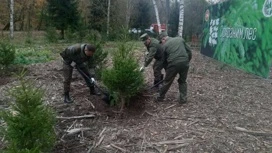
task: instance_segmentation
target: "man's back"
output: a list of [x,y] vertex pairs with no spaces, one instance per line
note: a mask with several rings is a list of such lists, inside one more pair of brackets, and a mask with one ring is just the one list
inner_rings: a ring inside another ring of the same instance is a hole
[[163,46],[163,50],[165,51],[166,59],[168,63],[168,64],[173,63],[188,61],[189,61],[188,55],[186,51],[184,39],[180,37],[176,37],[174,38],[169,38]]

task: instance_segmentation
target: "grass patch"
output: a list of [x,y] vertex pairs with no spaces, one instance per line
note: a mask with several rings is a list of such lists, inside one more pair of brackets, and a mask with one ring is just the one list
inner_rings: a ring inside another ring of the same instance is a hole
[[53,53],[49,50],[45,49],[41,50],[36,50],[35,48],[27,47],[29,48],[17,49],[16,48],[14,64],[29,64],[38,63],[42,63],[50,61],[54,59]]

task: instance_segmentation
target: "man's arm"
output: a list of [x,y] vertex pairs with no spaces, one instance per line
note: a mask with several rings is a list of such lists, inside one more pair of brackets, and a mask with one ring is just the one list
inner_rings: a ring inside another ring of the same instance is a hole
[[150,64],[154,57],[157,51],[157,48],[155,47],[150,47],[149,50],[149,52],[145,60],[145,62],[144,66],[146,67]]
[[95,71],[96,65],[94,61],[94,57],[92,55],[92,58],[91,56],[89,60],[91,60],[86,62],[86,63],[89,70],[91,76],[94,77],[95,75]]
[[192,57],[192,53],[191,48],[187,45],[188,44],[184,42],[185,48],[188,55],[189,62],[190,60],[191,62]]
[[64,58],[62,59],[69,60],[75,55],[76,55],[77,49],[75,46],[71,46],[67,48],[62,52],[59,54]]

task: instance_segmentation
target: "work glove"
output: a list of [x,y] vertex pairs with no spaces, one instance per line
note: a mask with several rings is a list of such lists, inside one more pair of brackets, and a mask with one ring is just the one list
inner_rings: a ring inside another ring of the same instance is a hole
[[145,68],[143,65],[140,69],[140,72],[143,72]]
[[77,66],[75,62],[73,60],[71,64],[69,64],[73,67],[76,67]]
[[92,76],[91,81],[92,84],[95,83],[95,80]]

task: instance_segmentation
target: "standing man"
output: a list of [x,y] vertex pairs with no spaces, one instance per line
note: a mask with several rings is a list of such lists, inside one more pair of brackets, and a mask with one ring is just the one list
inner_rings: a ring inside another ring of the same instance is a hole
[[76,44],[67,48],[62,52],[59,54],[62,56],[63,60],[63,65],[64,85],[64,102],[66,103],[70,103],[74,102],[71,99],[69,94],[70,90],[70,86],[72,77],[73,69],[75,67],[81,70],[80,73],[85,80],[87,85],[90,89],[90,94],[94,95],[98,94],[95,89],[94,86],[95,79],[94,78],[94,66],[91,67],[92,71],[92,73],[90,73],[86,63],[89,60],[93,60],[93,53],[94,55],[96,49],[93,45],[89,44]]
[[147,33],[144,34],[140,36],[140,40],[142,40],[148,51],[148,53],[145,59],[144,65],[139,69],[142,71],[143,71],[145,67],[146,67],[150,64],[154,57],[155,61],[153,65],[154,81],[154,83],[155,87],[159,87],[159,81],[160,83],[163,79],[163,75],[161,72],[164,66],[163,53],[161,49],[161,45],[160,45],[158,40],[150,37]]
[[184,39],[180,37],[176,37],[174,38],[168,37],[167,33],[164,32],[159,35],[159,38],[162,44],[163,44],[162,48],[165,54],[165,60],[166,60],[168,64],[166,70],[166,75],[162,86],[159,92],[159,94],[156,98],[157,101],[163,101],[167,92],[175,78],[178,73],[179,75],[178,83],[179,85],[179,103],[182,104],[187,102],[187,83],[186,81],[189,68],[189,63],[192,57],[192,53],[190,47],[185,43]]

